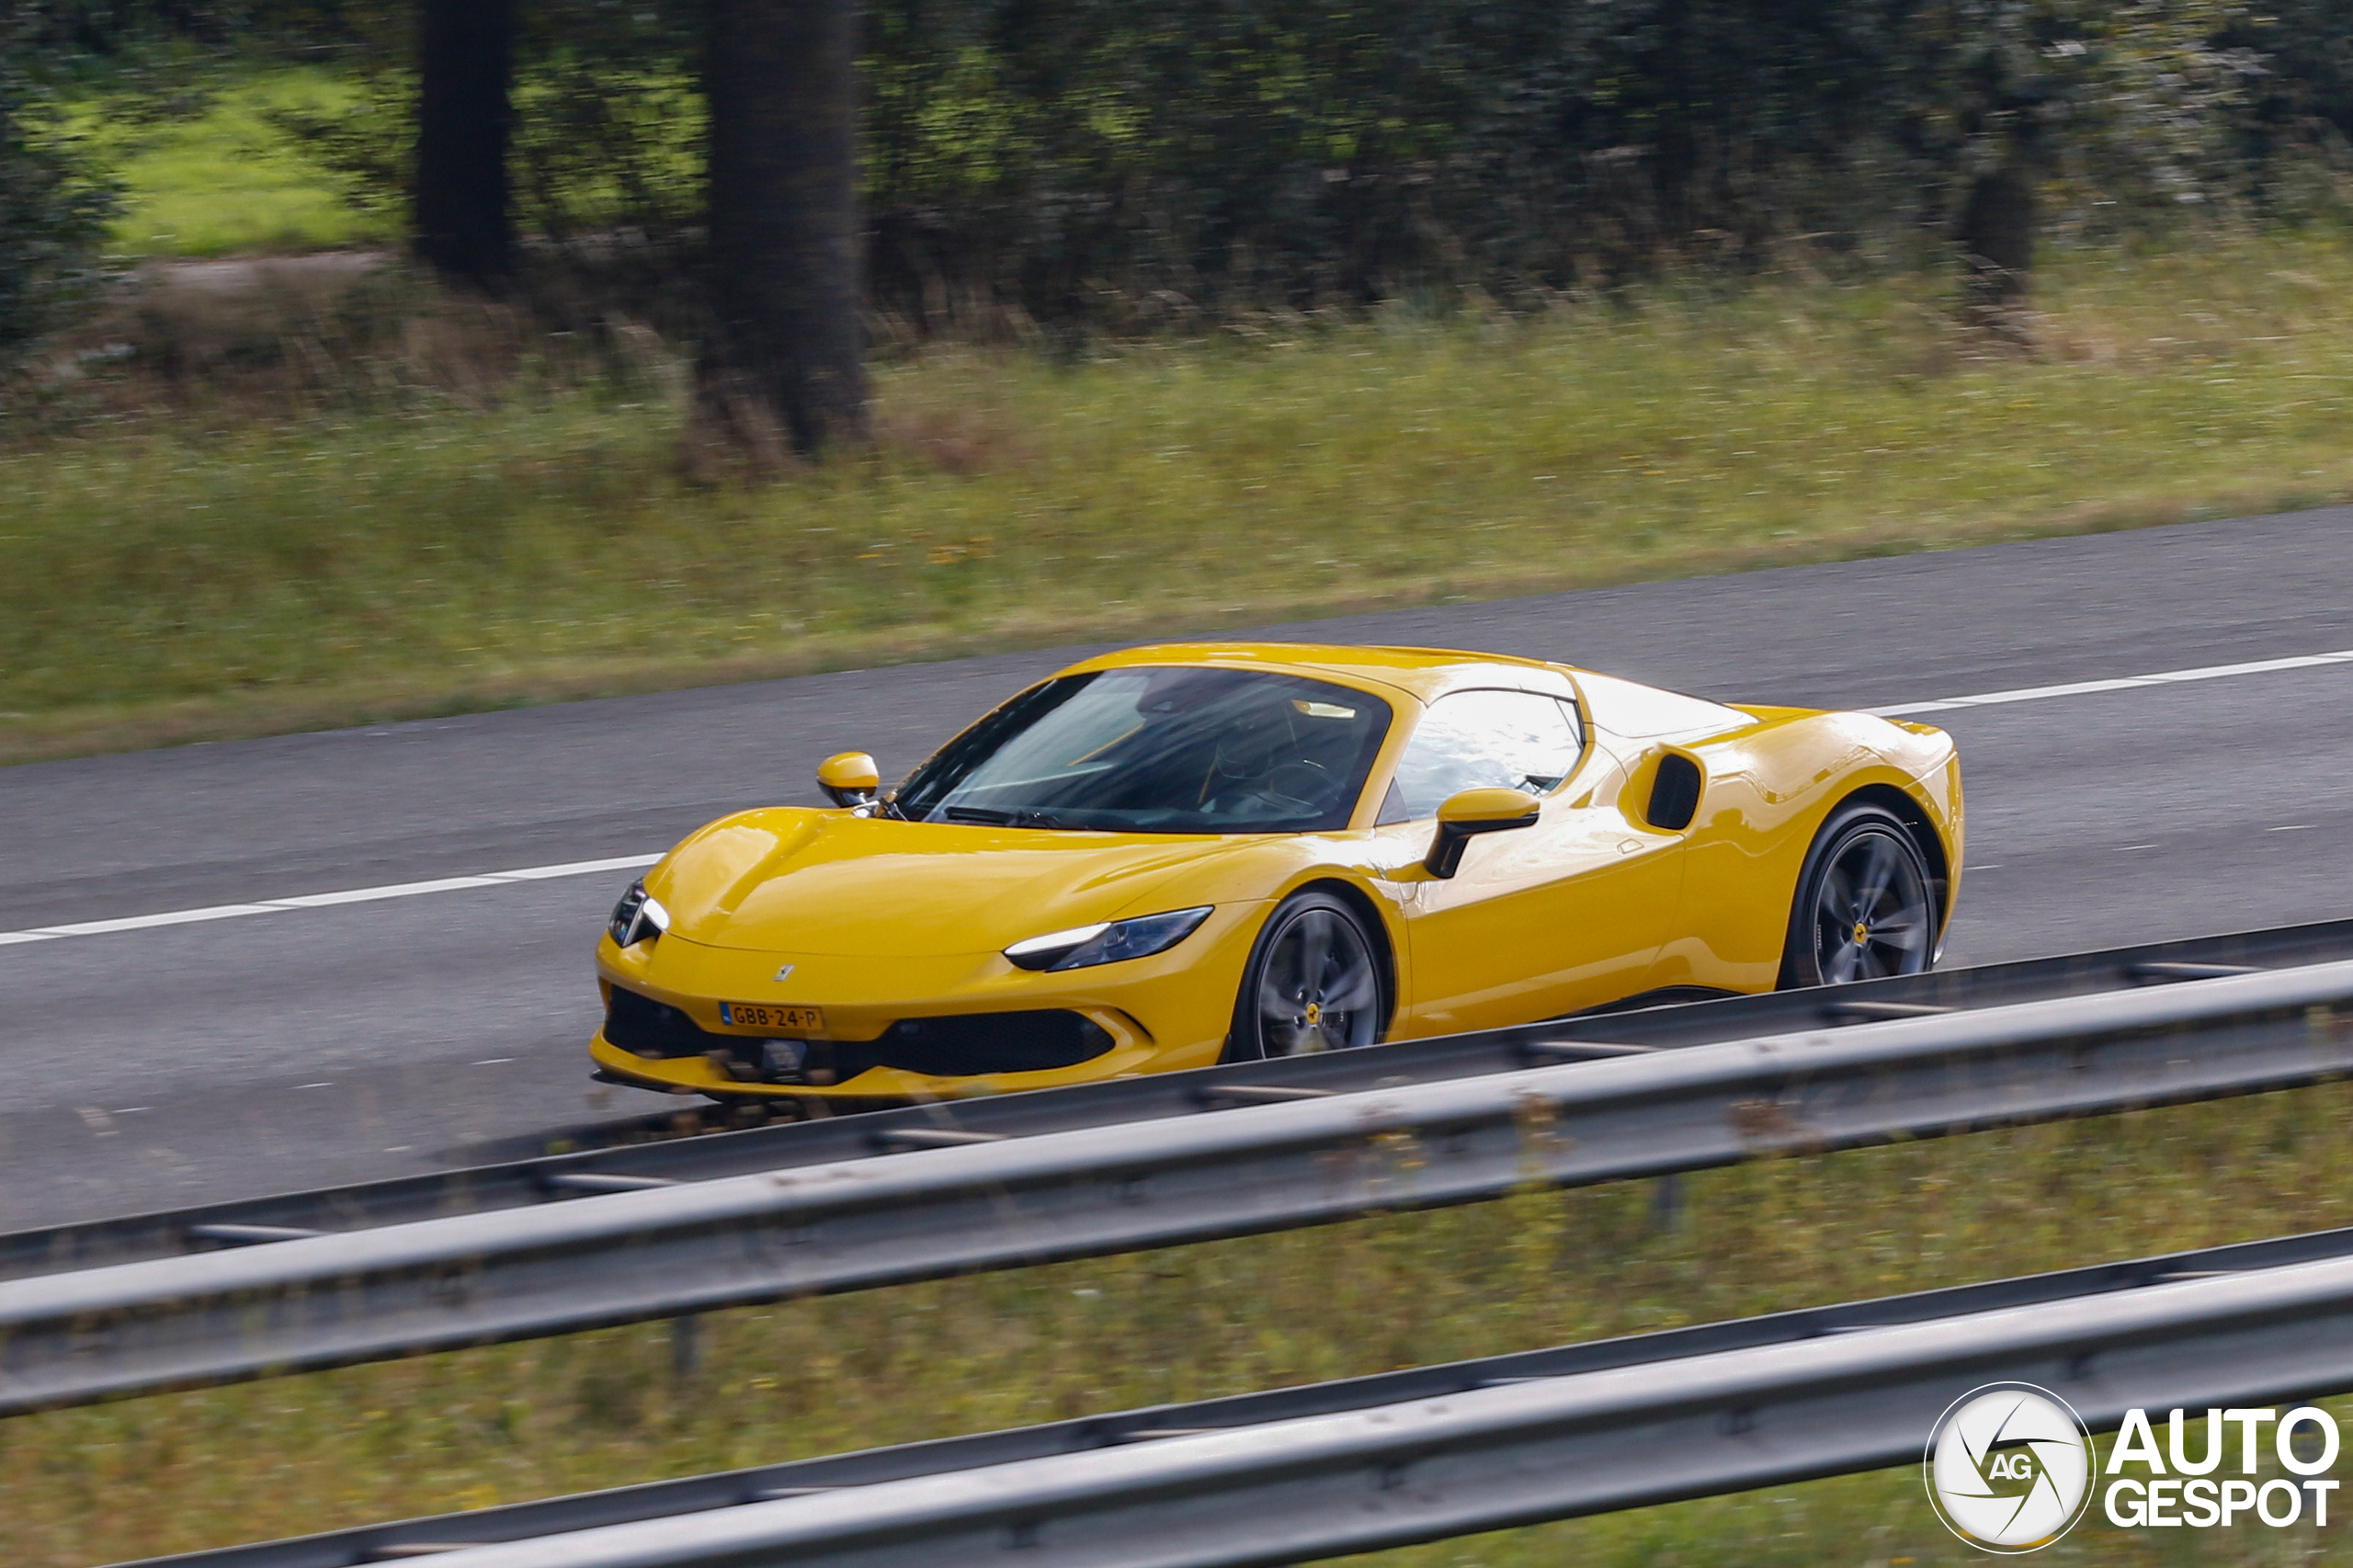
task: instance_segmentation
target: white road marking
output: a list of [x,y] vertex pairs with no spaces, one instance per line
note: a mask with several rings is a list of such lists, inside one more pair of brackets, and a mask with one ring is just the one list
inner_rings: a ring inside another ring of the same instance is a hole
[[661,858],[658,854],[642,854],[604,859],[526,868],[498,872],[295,896],[250,903],[228,904],[0,933],[0,946],[120,932],[415,896],[643,868]]
[[9,934],[19,940],[36,940],[47,937],[106,934],[174,925],[205,922],[273,912],[270,904],[230,904],[61,926]]
[[1879,717],[1896,717],[1984,706],[1996,705],[2341,664],[2353,663],[2353,649],[2332,653],[2157,673],[2138,676],[2001,691],[1867,710]]
[[[511,870],[311,894],[0,933],[0,947],[378,901],[649,867],[661,858],[657,853],[518,869]],[[2353,664],[2353,649],[2332,653],[2158,673],[2145,676],[2000,691],[1866,710],[1880,717],[1896,717],[2344,664]]]
[[497,885],[508,879],[497,876],[470,876],[292,897],[273,902],[272,907],[317,908],[384,899],[398,898]]

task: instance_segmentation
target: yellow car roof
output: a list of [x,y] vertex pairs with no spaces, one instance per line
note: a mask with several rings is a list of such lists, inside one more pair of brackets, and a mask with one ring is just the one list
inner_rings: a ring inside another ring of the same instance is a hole
[[1070,665],[1064,674],[1142,665],[1193,665],[1254,667],[1401,690],[1424,701],[1459,687],[1476,684],[1506,671],[1530,679],[1531,687],[1570,692],[1563,667],[1540,661],[1501,654],[1442,649],[1238,642],[1153,644],[1100,655]]

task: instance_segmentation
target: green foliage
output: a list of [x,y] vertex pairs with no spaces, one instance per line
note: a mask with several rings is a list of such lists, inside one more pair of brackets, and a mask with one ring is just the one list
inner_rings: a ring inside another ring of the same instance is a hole
[[[537,0],[521,7],[510,167],[518,230],[559,242],[589,234],[669,246],[700,222],[703,103],[693,78],[695,40],[683,6],[603,0]],[[283,112],[275,122],[337,181],[347,200],[369,213],[404,212],[414,176],[415,41],[409,12],[396,9],[373,15],[339,56],[357,85],[358,101],[333,113]]]
[[[2353,120],[2353,11],[2313,0],[2256,10],[2245,0],[1179,0],[1143,8],[1114,0],[878,0],[869,10],[867,164],[872,298],[889,320],[920,334],[1047,322],[1145,329],[1270,308],[1360,307],[1376,300],[1494,297],[1519,304],[1676,268],[1754,272],[1799,249],[1814,267],[1927,262],[1945,256],[1959,196],[1989,167],[2029,167],[2058,233],[2091,237],[2177,224],[2184,209],[2256,198],[2278,209],[2299,157]],[[691,271],[701,209],[698,10],[683,0],[526,0],[519,49],[513,168],[518,226],[576,262],[635,258],[673,279]],[[313,39],[358,85],[336,104],[263,106],[365,219],[354,232],[393,233],[406,204],[415,86],[408,8],[356,2],[314,14],[267,6],[233,28],[223,6],[192,4],[176,39]],[[169,98],[157,31],[117,20],[98,29],[151,104]]]
[[1906,258],[1941,246],[1956,193],[1982,169],[2030,148],[2038,165],[2105,215],[2226,192],[2236,176],[2225,153],[2256,60],[2216,40],[2245,10],[2230,0],[1850,0],[1796,6],[1771,0],[1189,0],[1142,9],[1104,0],[890,1],[874,11],[872,151],[878,296],[888,304],[972,294],[1015,302],[1033,316],[1357,302],[1428,289],[1478,287],[1507,299],[1625,278],[1672,258],[1754,268],[1801,233],[1827,254],[1868,248]]
[[82,96],[65,117],[99,161],[112,168],[120,190],[120,205],[109,230],[109,248],[119,255],[205,256],[307,252],[351,244],[382,244],[399,233],[399,216],[378,206],[348,201],[281,126],[288,117],[335,122],[363,108],[365,100],[349,76],[316,66],[235,67],[209,74],[187,91],[185,107],[172,113],[129,116],[99,96]]
[[[1144,8],[1106,0],[880,0],[869,12],[867,166],[874,298],[921,329],[1022,317],[1142,325],[1271,305],[1306,308],[1472,289],[1521,300],[1654,271],[1663,260],[1755,269],[1801,234],[1819,259],[1858,252],[1911,261],[1941,249],[1958,190],[1993,164],[2023,157],[2052,188],[2063,222],[2077,232],[2109,230],[2259,184],[2248,141],[2274,90],[2265,43],[2320,70],[2353,17],[2256,18],[2240,0],[1849,0],[1796,7],[1773,0],[1183,0]],[[524,6],[514,163],[519,226],[552,238],[691,247],[701,206],[696,13],[682,1],[540,0]],[[345,14],[338,58],[366,83],[357,108],[278,114],[366,210],[396,214],[405,199],[414,83],[405,11]]]
[[597,0],[539,0],[524,6],[513,166],[520,227],[558,240],[625,229],[644,239],[671,243],[701,222],[703,104],[694,73],[696,41],[689,24],[692,12],[678,6]]
[[1924,47],[1905,105],[1913,141],[1965,175],[2019,161],[2066,182],[2077,201],[2158,207],[2232,193],[2245,175],[2233,156],[2253,83],[2267,70],[2257,51],[2226,42],[2251,9],[2236,0],[1940,0],[1938,22],[1915,34]]
[[2353,130],[2353,28],[2341,0],[2270,0],[2256,13],[2241,17],[2220,40],[2224,46],[2254,52],[2265,62],[2266,73],[2250,85],[2251,110],[2245,125],[2244,155],[2256,167],[2272,167],[2317,143],[2326,145],[2340,158]]
[[109,187],[87,170],[76,146],[55,133],[53,115],[26,68],[33,49],[23,17],[0,13],[0,375],[10,371],[56,321],[64,308],[89,291],[113,198]]

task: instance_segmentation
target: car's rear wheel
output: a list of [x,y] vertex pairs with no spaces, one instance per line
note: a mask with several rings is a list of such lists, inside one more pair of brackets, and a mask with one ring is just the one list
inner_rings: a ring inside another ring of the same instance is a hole
[[1379,947],[1360,915],[1343,899],[1312,890],[1285,900],[1268,918],[1246,963],[1224,1060],[1245,1061],[1313,1053],[1371,1044],[1381,1039],[1389,1009],[1388,986]]
[[1937,948],[1937,918],[1933,880],[1920,848],[1904,824],[1881,808],[1859,803],[1841,810],[1824,826],[1808,856],[1793,905],[1779,984],[1785,988],[1831,984],[1922,972],[1931,965]]

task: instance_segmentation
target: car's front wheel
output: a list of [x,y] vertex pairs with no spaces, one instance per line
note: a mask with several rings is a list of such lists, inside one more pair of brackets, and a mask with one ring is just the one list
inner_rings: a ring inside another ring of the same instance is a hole
[[1354,907],[1332,894],[1309,890],[1284,901],[1267,920],[1245,967],[1224,1060],[1248,1061],[1333,1051],[1375,1043],[1381,1037],[1388,1013],[1387,983],[1377,942]]
[[1919,846],[1903,823],[1880,807],[1859,803],[1841,810],[1825,824],[1809,854],[1794,900],[1779,984],[1783,988],[1832,984],[1921,972],[1928,968],[1936,953],[1937,917],[1932,878]]

